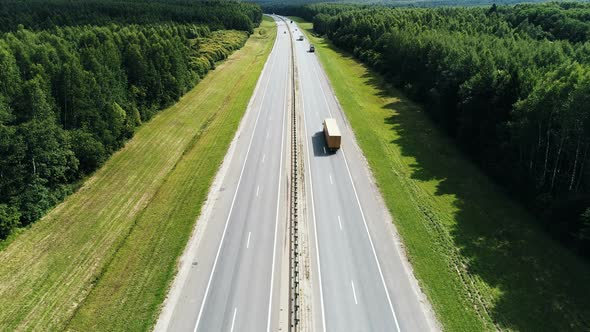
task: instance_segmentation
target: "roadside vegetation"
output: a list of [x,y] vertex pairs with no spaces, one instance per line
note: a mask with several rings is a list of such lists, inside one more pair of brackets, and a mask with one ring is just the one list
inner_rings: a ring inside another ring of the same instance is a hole
[[166,107],[170,106],[195,85],[215,66],[215,62],[223,60],[234,50],[243,46],[253,28],[260,22],[261,12],[257,5],[223,2],[180,3],[94,0],[89,1],[37,0],[17,1],[9,0],[0,4],[0,86],[0,198],[0,242],[18,228],[30,225],[77,188],[82,180],[98,168],[134,134],[135,129]]
[[159,309],[165,298],[176,271],[178,260],[188,241],[215,174],[220,166],[252,94],[260,73],[275,40],[276,30],[274,21],[266,17],[260,28],[256,29],[245,46],[210,74],[192,91],[166,112],[174,113],[170,121],[178,121],[178,113],[186,111],[186,116],[198,116],[199,124],[191,128],[191,139],[173,168],[146,207],[134,222],[133,228],[88,296],[79,308],[68,326],[68,330],[80,331],[103,330],[148,331],[157,320]]
[[[160,305],[176,272],[177,261],[191,233],[214,175],[222,160],[243,114],[276,35],[274,23],[268,20],[247,39],[246,32],[230,31],[216,31],[186,39],[181,43],[186,49],[186,59],[177,59],[187,62],[201,82],[171,107],[157,114],[155,109],[153,118],[136,129],[133,138],[81,184],[81,188],[37,222],[15,236],[0,253],[0,330],[67,330],[142,331],[149,330],[157,318]],[[186,24],[167,24],[175,29],[167,33],[171,40],[177,39],[174,34],[191,28]],[[203,78],[197,73],[198,64],[217,68]],[[245,47],[228,57],[232,50],[239,48],[247,40]],[[226,59],[221,65],[214,61]],[[106,35],[112,24],[100,36]],[[152,32],[164,28],[153,27]],[[143,56],[151,52],[137,52]]]
[[578,254],[590,258],[590,162],[590,112],[586,107],[590,89],[590,23],[585,19],[590,13],[590,5],[579,3],[553,3],[541,5],[520,5],[512,7],[422,9],[395,9],[357,6],[311,5],[298,9],[306,18],[313,17],[314,31],[327,36],[335,44],[383,75],[386,81],[402,91],[413,100],[422,104],[424,110],[468,157],[516,199],[524,203],[535,216],[535,222],[551,236]]
[[[516,330],[523,331],[583,331],[590,327],[590,268],[587,263],[547,235],[538,225],[537,220],[508,195],[472,162],[440,126],[433,122],[424,106],[415,103],[381,75],[361,64],[353,55],[334,46],[329,40],[317,36],[311,24],[296,18],[302,29],[313,44],[367,160],[401,236],[415,273],[445,330],[450,331]],[[349,41],[349,45],[364,45]]]

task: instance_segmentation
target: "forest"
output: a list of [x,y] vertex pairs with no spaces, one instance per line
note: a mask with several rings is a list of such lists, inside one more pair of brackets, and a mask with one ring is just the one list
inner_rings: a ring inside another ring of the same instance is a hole
[[312,4],[299,7],[277,8],[278,13],[300,16],[314,22],[314,31],[328,37],[331,41],[383,75],[386,80],[423,105],[432,119],[451,136],[460,148],[507,192],[524,203],[537,218],[540,227],[578,253],[587,257],[590,251],[590,111],[587,106],[590,101],[590,4],[561,2],[537,5],[491,6],[476,8],[390,8],[356,5]]
[[262,12],[258,5],[225,1],[198,2],[178,1],[168,3],[155,1],[9,1],[0,2],[0,91],[0,239],[6,238],[16,227],[24,227],[36,221],[77,187],[83,178],[97,169],[109,156],[122,147],[133,134],[135,129],[162,109],[174,103],[222,60],[244,44],[253,28],[261,22]]
[[33,29],[51,28],[57,26],[91,25],[126,24],[151,24],[161,22],[170,22],[200,24],[205,24],[213,30],[228,29],[234,29],[252,32],[253,27],[262,20],[262,12],[258,6],[229,0],[194,1],[190,0],[81,0],[68,1],[64,0],[5,0],[0,3],[0,31],[8,31],[16,29],[20,25]]
[[304,5],[316,3],[349,4],[354,4],[393,7],[432,7],[455,6],[490,6],[494,4],[499,5],[512,5],[522,3],[538,3],[547,2],[548,0],[463,0],[330,0],[326,1],[322,0],[247,0],[260,4],[265,12],[269,13],[276,12],[285,12],[286,8],[293,10]]

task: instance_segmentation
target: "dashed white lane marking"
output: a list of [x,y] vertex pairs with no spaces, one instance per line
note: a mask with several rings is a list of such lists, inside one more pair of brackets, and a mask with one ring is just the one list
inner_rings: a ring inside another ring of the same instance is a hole
[[342,229],[341,218],[342,217],[338,216],[338,221],[340,229],[341,231]]
[[237,306],[234,310],[234,312],[232,322],[231,328],[230,332],[233,332],[234,330],[235,322],[237,311]]
[[325,147],[323,147],[324,154],[328,153],[327,152]]
[[354,282],[351,279],[351,283],[353,295],[355,303],[356,304],[358,304],[357,298],[355,290]]
[[267,131],[266,136],[267,140],[269,137],[269,131]]
[[262,161],[263,164],[265,160],[265,154],[263,154]]
[[259,186],[257,186],[256,193],[257,198],[259,195]]
[[329,174],[329,179],[331,184],[333,184],[333,180],[331,174]]
[[251,235],[251,232],[249,232],[247,242],[247,250],[249,247]]

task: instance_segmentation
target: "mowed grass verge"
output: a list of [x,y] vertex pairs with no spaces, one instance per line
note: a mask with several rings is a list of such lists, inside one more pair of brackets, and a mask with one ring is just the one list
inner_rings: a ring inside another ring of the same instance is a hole
[[450,331],[512,330],[527,331],[577,331],[590,330],[590,266],[556,243],[535,227],[531,216],[509,198],[456,149],[453,142],[440,132],[424,113],[421,107],[410,101],[376,74],[324,39],[312,35],[312,24],[294,18],[316,48],[317,53],[374,175],[405,246],[416,275],[445,330]]
[[176,270],[177,261],[186,244],[214,176],[234,135],[276,36],[276,29],[272,20],[266,19],[243,47],[235,53],[182,98],[177,104],[162,112],[138,130],[134,137],[74,194],[29,229],[21,234],[0,253],[0,330],[8,330],[146,331],[153,325]]

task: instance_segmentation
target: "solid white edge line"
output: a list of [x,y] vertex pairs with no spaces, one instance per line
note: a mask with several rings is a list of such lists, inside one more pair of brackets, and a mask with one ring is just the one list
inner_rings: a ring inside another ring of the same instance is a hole
[[[213,276],[216,268],[219,256],[227,230],[227,229],[237,195],[248,158],[251,147],[256,131],[257,125],[262,109],[260,106],[255,122],[253,130],[248,147],[242,168],[238,179],[238,183],[232,201],[227,219],[224,228],[223,232],[212,269],[205,292],[204,298],[201,305],[196,323],[193,332],[197,331],[208,295]],[[269,84],[271,80],[271,74],[274,68],[275,60],[275,56],[271,59],[273,60],[269,72],[269,77],[260,103],[263,104]],[[276,44],[276,38],[275,40],[275,44],[269,56],[273,55]]]
[[[362,206],[361,205],[353,178],[351,174],[345,153],[343,148],[341,148],[342,155],[344,160],[349,177],[352,185],[356,200],[360,210],[363,221],[369,240],[374,257],[377,265],[384,289],[385,290],[390,309],[392,313],[397,330],[397,331],[401,331],[398,321],[389,293],[376,252],[368,227]],[[329,112],[331,117],[333,117],[325,92],[322,86],[321,81],[317,73],[317,70],[314,70],[315,75],[317,80],[320,84],[320,88]],[[316,57],[316,64],[320,65]]]
[[235,322],[237,311],[237,307],[235,307],[232,321],[231,328],[230,332],[233,332],[234,330]]
[[304,101],[303,94],[301,94],[303,101],[302,105],[304,126],[306,143],[307,159],[307,166],[309,175],[310,193],[312,211],[312,215],[314,226],[314,235],[316,246],[316,257],[318,273],[319,286],[320,294],[321,317],[323,332],[327,331],[326,328],[325,312],[324,305],[323,290],[321,273],[320,262],[319,249],[319,245],[317,233],[317,227],[313,189],[310,156],[309,140],[307,128],[305,112],[304,107]]
[[[274,281],[275,262],[276,252],[277,235],[279,222],[280,203],[281,185],[282,179],[281,179],[283,163],[284,141],[285,140],[284,135],[285,119],[287,112],[286,108],[284,110],[282,122],[281,137],[281,153],[279,169],[279,182],[277,194],[277,199],[276,216],[274,236],[273,251],[271,271],[271,283],[270,288],[269,303],[267,325],[267,332],[271,332],[270,331],[272,308],[272,304]],[[285,100],[288,100],[287,95],[288,95],[289,81],[289,70],[287,70],[287,82],[285,90]],[[288,107],[288,103],[284,106]]]
[[355,303],[355,304],[359,305],[358,304],[355,288],[353,280],[351,280],[351,285],[354,299]]

